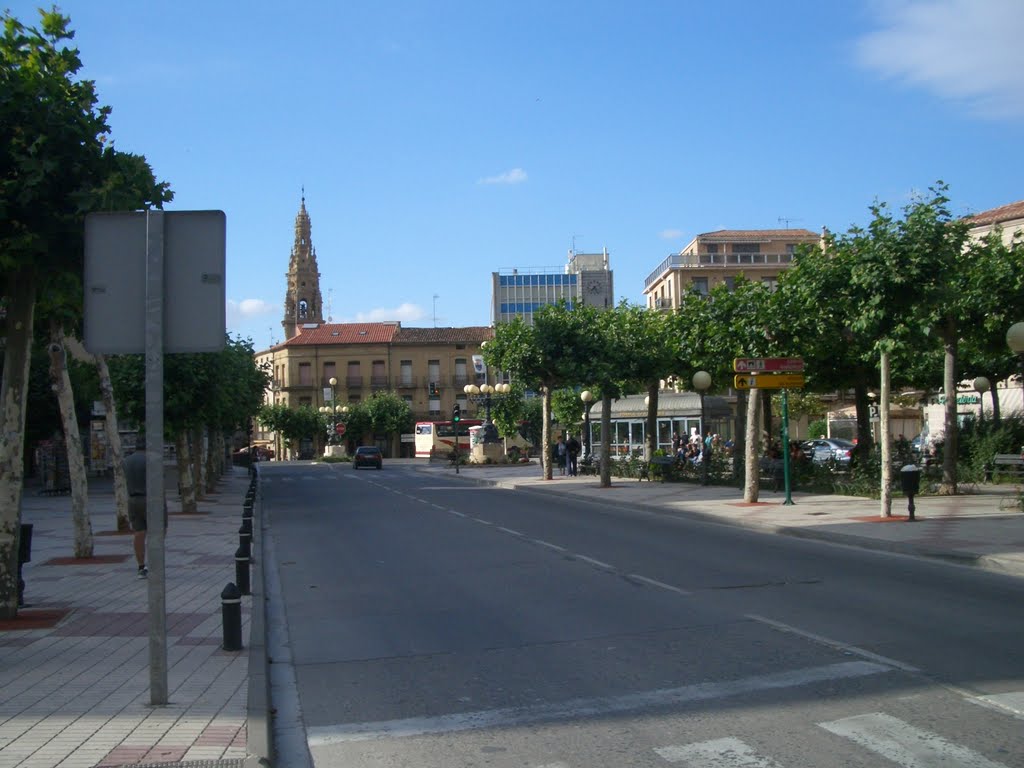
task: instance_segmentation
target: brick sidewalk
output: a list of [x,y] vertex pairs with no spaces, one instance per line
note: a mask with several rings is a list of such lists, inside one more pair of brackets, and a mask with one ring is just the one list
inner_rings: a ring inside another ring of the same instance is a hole
[[[156,707],[149,705],[149,630],[147,581],[137,578],[131,534],[117,534],[110,480],[92,483],[88,509],[95,537],[94,558],[76,561],[72,556],[72,527],[69,496],[41,496],[26,488],[21,522],[33,524],[32,559],[24,568],[26,606],[15,621],[0,622],[0,768],[86,768],[205,760],[240,765],[246,756],[248,651],[224,652],[220,593],[228,582],[235,582],[235,555],[248,474],[236,467],[219,482],[217,492],[199,503],[199,515],[182,515],[169,494],[169,524],[166,540],[166,614],[169,705]],[[250,597],[242,598],[242,641],[248,646]]]

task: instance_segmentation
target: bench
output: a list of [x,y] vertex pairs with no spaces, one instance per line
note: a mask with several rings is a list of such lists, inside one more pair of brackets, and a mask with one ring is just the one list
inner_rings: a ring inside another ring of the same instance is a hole
[[1014,454],[997,454],[993,457],[992,464],[994,474],[1008,471],[1012,471],[1018,474],[1024,474],[1024,454],[1020,455]]
[[649,473],[651,468],[657,468],[656,473],[662,483],[667,479],[674,479],[676,465],[677,461],[674,457],[666,456],[655,456],[647,463],[642,468],[639,480],[646,479],[651,480]]

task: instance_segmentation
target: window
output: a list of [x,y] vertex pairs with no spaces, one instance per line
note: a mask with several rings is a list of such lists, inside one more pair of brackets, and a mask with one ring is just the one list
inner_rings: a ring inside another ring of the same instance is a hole
[[691,279],[691,290],[704,296],[708,295],[708,277],[701,277]]
[[719,244],[715,243],[707,243],[706,246],[706,252],[709,254],[719,254]]
[[336,364],[333,362],[325,362],[323,365],[323,384],[327,386],[331,378],[336,378],[337,375],[336,370]]
[[760,253],[760,243],[734,243],[732,248],[733,252],[739,254],[756,254]]
[[301,300],[298,305],[299,317],[301,319],[306,319],[308,315],[308,305],[306,300]]
[[778,277],[763,277],[761,281],[763,285],[773,291],[777,288],[778,284]]
[[402,360],[400,363],[400,384],[403,386],[412,386],[413,382],[412,361],[410,360]]
[[312,378],[312,371],[310,363],[299,363],[299,382],[300,386],[312,386],[313,383]]
[[428,360],[428,383],[440,383],[440,361],[435,359],[436,360]]

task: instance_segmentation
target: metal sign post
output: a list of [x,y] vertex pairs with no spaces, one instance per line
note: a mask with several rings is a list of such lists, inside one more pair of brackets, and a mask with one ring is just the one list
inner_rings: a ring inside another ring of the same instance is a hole
[[166,623],[165,540],[165,496],[163,462],[164,422],[163,395],[164,352],[163,348],[164,218],[163,211],[146,211],[145,341],[146,509],[147,528],[146,539],[146,558],[149,570],[148,587],[149,616],[150,705],[166,705],[168,701]]
[[146,496],[150,672],[150,704],[168,704],[166,620],[164,437],[164,352],[217,352],[225,345],[225,297],[224,288],[226,221],[223,211],[146,211],[87,214],[85,224],[84,314],[85,348],[93,354],[145,354]]

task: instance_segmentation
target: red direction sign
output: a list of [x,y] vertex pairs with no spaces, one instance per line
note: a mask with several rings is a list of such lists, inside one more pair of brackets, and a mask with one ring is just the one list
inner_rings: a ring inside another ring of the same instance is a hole
[[749,372],[755,373],[760,372],[802,372],[804,368],[803,358],[734,358],[733,365],[734,371],[742,373]]
[[346,428],[345,423],[339,423],[335,425],[335,431],[337,435],[341,436],[345,434]]

